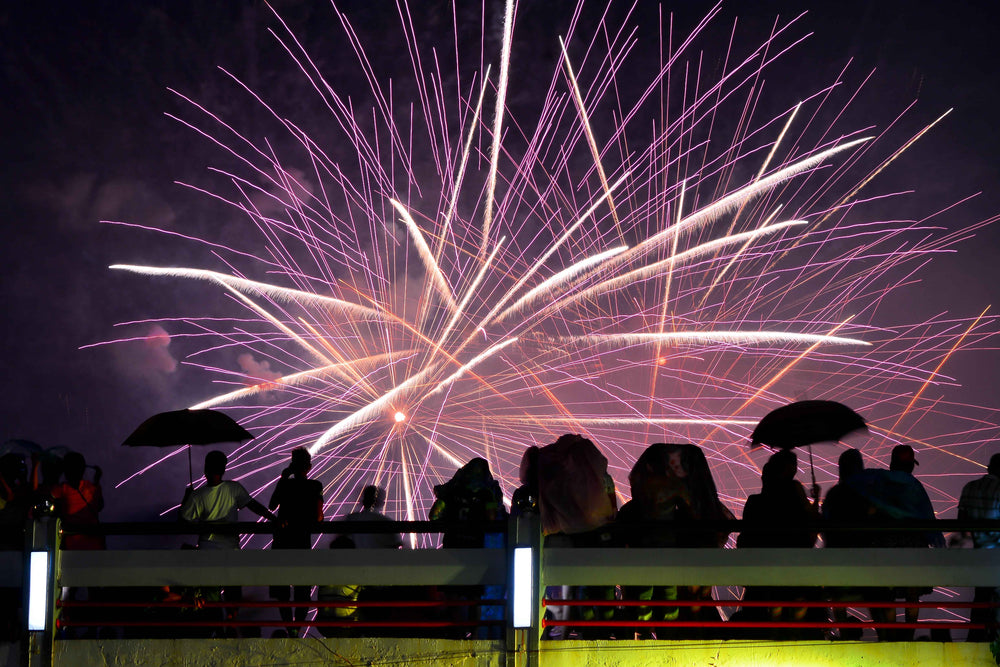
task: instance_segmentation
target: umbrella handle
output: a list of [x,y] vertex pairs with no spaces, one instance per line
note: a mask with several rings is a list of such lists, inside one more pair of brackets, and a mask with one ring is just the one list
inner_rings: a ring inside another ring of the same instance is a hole
[[189,486],[193,485],[193,471],[191,449],[191,444],[187,445],[187,450],[189,465]]
[[811,490],[815,506],[819,503],[820,490],[816,480],[812,449],[808,446],[812,486]]

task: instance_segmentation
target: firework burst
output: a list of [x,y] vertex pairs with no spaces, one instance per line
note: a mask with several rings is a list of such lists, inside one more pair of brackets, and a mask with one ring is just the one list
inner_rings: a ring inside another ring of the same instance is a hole
[[[883,322],[883,305],[905,290],[922,264],[970,234],[872,213],[897,195],[870,191],[880,172],[921,134],[897,142],[877,127],[845,131],[821,118],[837,117],[857,94],[838,79],[771,115],[760,110],[765,71],[799,41],[793,19],[750,48],[723,47],[711,72],[695,45],[717,18],[715,10],[677,43],[665,18],[653,58],[629,15],[583,35],[577,10],[563,35],[550,35],[558,60],[542,63],[519,58],[517,11],[511,1],[474,46],[455,29],[453,69],[418,41],[409,7],[400,6],[401,41],[392,52],[410,54],[410,85],[380,71],[348,16],[335,14],[368,90],[342,92],[278,16],[273,34],[330,118],[322,135],[307,133],[261,92],[231,81],[279,132],[264,139],[245,136],[230,122],[181,94],[191,113],[181,121],[218,146],[232,168],[215,168],[213,184],[196,186],[244,219],[247,233],[211,246],[218,262],[212,269],[118,265],[114,269],[172,280],[198,280],[231,296],[234,311],[223,317],[189,317],[160,323],[203,343],[186,361],[211,375],[218,390],[190,407],[223,407],[258,436],[231,454],[231,468],[258,492],[271,485],[292,447],[309,447],[326,490],[329,516],[352,507],[363,484],[387,486],[390,512],[398,518],[424,519],[434,486],[475,455],[487,458],[509,496],[525,446],[548,443],[564,432],[586,433],[607,453],[621,492],[633,460],[654,441],[690,441],[705,447],[723,493],[735,508],[759,484],[747,450],[749,432],[762,415],[783,402],[803,397],[842,400],[869,418],[876,436],[866,452],[877,457],[903,439],[943,457],[966,455],[997,431],[976,409],[942,401],[943,366],[953,352],[977,347],[994,332],[993,319],[942,316],[914,323]],[[274,376],[238,370],[237,354],[266,361]],[[828,480],[840,449],[817,450],[819,473]],[[541,64],[551,65],[551,77],[538,79]]]

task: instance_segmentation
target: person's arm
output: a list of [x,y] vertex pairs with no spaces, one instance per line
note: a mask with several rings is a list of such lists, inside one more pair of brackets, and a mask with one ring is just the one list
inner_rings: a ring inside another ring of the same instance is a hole
[[263,518],[266,518],[272,521],[277,521],[278,517],[274,513],[257,501],[252,498],[246,505],[246,507]]
[[282,477],[278,482],[272,494],[268,504],[268,510],[274,511],[280,504],[281,491],[285,477],[283,472]]
[[200,500],[200,495],[196,494],[194,487],[190,485],[186,487],[179,513],[179,519],[188,522],[196,522],[200,520],[203,513],[203,509]]

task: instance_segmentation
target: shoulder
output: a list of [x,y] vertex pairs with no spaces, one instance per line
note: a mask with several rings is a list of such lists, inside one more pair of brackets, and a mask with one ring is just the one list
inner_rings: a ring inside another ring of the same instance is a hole
[[249,493],[241,483],[231,480],[224,480],[222,483],[226,491],[236,496],[249,497]]

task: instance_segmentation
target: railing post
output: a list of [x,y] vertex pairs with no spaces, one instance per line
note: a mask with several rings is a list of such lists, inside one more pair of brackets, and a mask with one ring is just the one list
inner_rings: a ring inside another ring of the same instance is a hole
[[535,667],[538,663],[538,653],[540,633],[540,604],[539,591],[540,541],[539,522],[536,514],[529,513],[510,518],[508,530],[508,560],[509,568],[507,602],[506,664],[510,667]]
[[30,522],[27,529],[23,583],[23,600],[25,639],[22,643],[22,665],[29,667],[50,667],[53,663],[53,645],[55,633],[55,603],[59,595],[58,578],[58,541],[59,519],[51,516],[43,516]]

